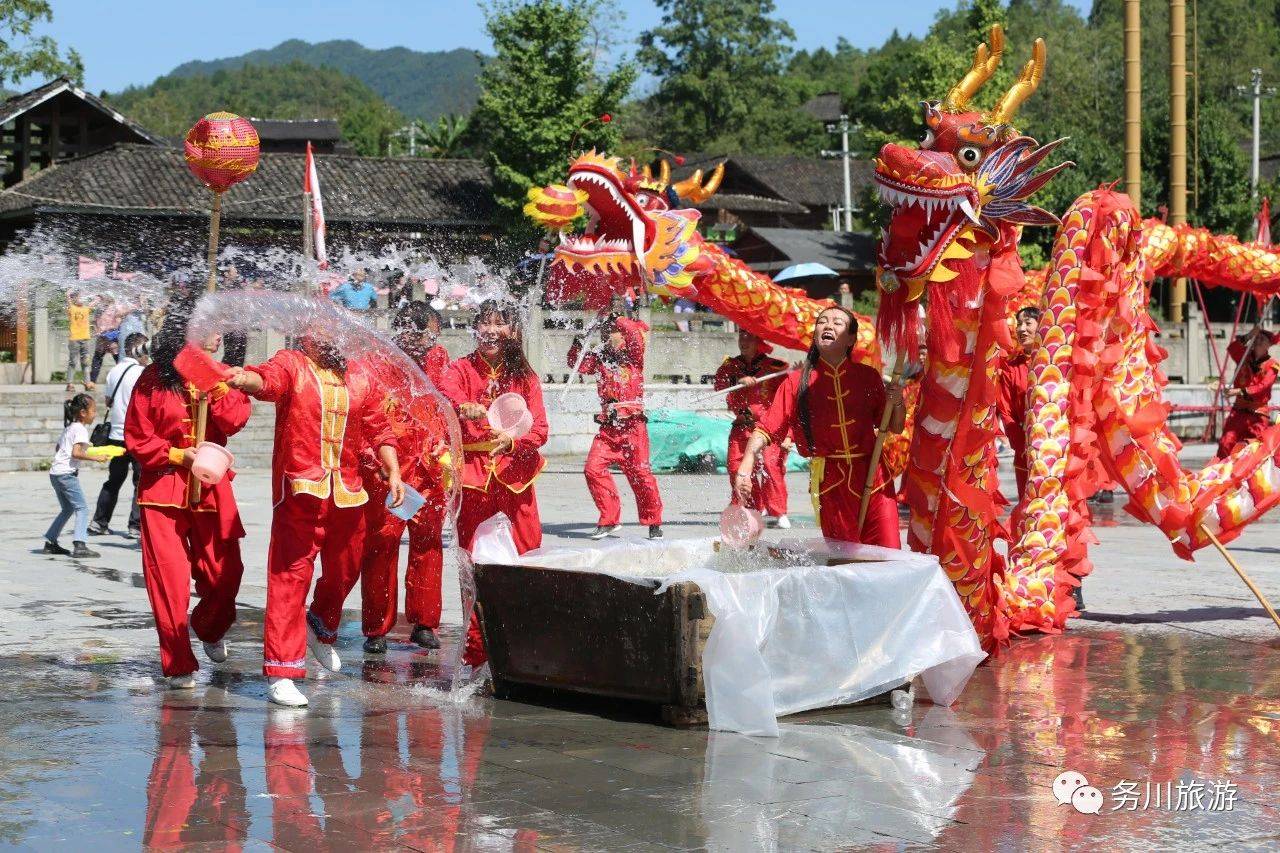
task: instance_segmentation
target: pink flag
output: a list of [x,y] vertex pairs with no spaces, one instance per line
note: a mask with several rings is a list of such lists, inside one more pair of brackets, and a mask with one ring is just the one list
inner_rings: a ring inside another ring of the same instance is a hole
[[78,261],[78,280],[85,280],[106,277],[106,267],[105,262],[98,261],[84,256],[79,256]]
[[313,239],[315,256],[318,263],[318,268],[323,270],[328,268],[327,256],[325,242],[325,224],[320,185],[310,142],[308,141],[306,155],[306,170],[304,178],[304,192],[311,194]]
[[1270,209],[1269,198],[1264,197],[1261,207],[1255,218],[1256,242],[1265,246],[1271,246],[1270,221]]

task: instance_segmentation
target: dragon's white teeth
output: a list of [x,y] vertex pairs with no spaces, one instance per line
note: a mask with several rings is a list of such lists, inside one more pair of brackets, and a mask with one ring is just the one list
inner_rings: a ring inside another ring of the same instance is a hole
[[980,218],[967,197],[961,197],[959,201],[959,207],[971,221],[976,224],[980,224]]

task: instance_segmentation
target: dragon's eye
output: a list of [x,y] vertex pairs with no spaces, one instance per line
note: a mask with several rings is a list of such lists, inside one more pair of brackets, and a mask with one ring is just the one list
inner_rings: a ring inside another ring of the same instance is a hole
[[925,135],[920,144],[921,149],[932,149],[935,142],[935,136],[932,130],[927,130]]
[[982,149],[976,146],[970,145],[965,145],[958,149],[955,156],[961,167],[967,171],[971,171],[977,167],[982,161],[984,153]]

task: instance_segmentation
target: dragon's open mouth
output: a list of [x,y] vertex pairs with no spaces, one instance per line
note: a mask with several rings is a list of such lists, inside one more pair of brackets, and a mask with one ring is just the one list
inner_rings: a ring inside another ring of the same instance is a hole
[[877,164],[875,176],[881,200],[894,209],[879,250],[879,265],[903,279],[925,278],[934,270],[947,246],[954,240],[967,219],[976,221],[977,191],[964,175],[947,168],[929,152],[916,151],[898,146],[887,146]]
[[586,164],[573,168],[566,182],[569,188],[587,193],[587,197],[583,204],[589,221],[582,233],[570,236],[562,233],[555,254],[569,272],[629,274],[636,271],[638,258],[642,257],[652,237],[649,220],[619,183],[613,170],[605,166]]

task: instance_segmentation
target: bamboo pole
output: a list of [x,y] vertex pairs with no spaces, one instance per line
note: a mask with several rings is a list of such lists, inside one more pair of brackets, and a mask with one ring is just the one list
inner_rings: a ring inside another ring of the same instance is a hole
[[[860,536],[869,506],[869,502],[878,466],[894,408],[886,402],[885,410],[882,416],[875,442],[869,461],[866,479],[860,501],[858,524]],[[897,353],[889,388],[899,387],[906,362],[904,350]]]
[[[1187,167],[1186,139],[1187,133],[1186,106],[1186,0],[1169,0],[1170,84],[1170,141],[1169,164],[1169,224],[1174,226],[1186,223]],[[1187,286],[1186,277],[1179,277],[1172,281],[1166,319],[1179,324],[1184,320]]]
[[1125,190],[1136,206],[1141,207],[1141,49],[1140,0],[1124,0],[1124,77],[1125,107],[1124,117],[1125,131],[1124,154],[1124,170]]
[[[208,249],[207,253],[208,275],[206,283],[206,293],[216,292],[217,282],[216,258],[220,231],[220,225],[222,194],[215,191],[211,217]],[[207,394],[200,393],[195,428],[194,445],[198,447],[206,438],[209,402]],[[195,478],[190,487],[191,503],[193,507],[200,502],[202,495],[202,486],[199,480]]]
[[1243,581],[1259,602],[1279,629],[1280,627],[1280,617],[1271,605],[1262,592],[1228,551],[1216,535],[1203,524],[1199,528],[1210,540],[1228,563]]

